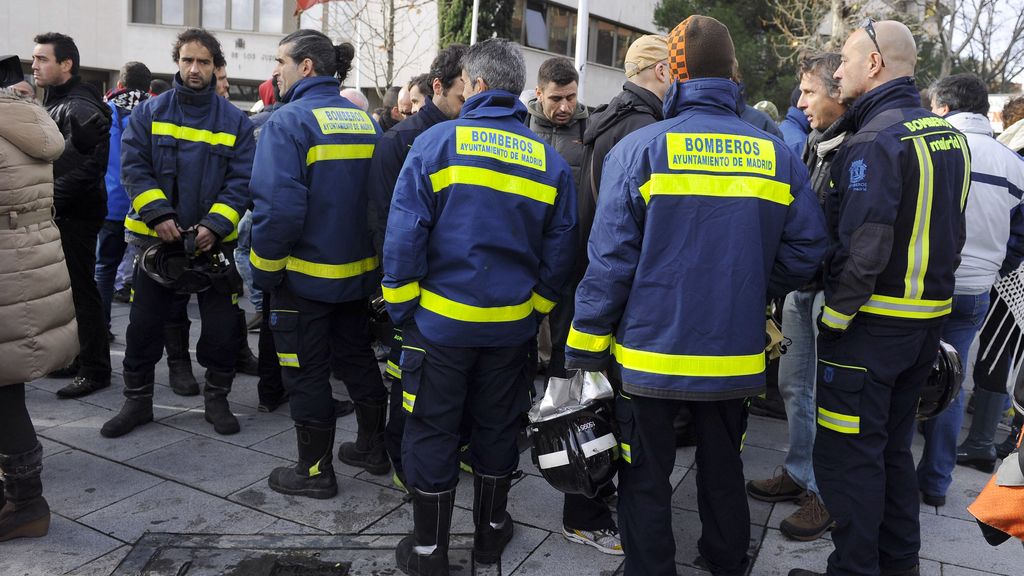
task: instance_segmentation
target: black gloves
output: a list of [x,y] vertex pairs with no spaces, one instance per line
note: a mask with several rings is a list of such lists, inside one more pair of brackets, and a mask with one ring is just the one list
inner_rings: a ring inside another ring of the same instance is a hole
[[110,120],[103,114],[97,111],[83,123],[80,123],[75,115],[70,115],[71,131],[70,139],[77,151],[83,154],[90,154],[99,143],[109,138]]

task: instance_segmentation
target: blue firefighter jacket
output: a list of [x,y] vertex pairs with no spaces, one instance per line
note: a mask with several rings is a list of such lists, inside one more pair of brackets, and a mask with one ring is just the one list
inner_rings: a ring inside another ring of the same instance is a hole
[[254,201],[251,260],[254,283],[263,290],[270,291],[285,279],[296,295],[316,301],[336,303],[366,298],[376,287],[378,259],[373,253],[366,221],[367,202],[366,183],[370,162],[381,130],[367,114],[339,95],[340,83],[332,77],[308,77],[293,85],[283,99],[287,103],[277,110],[261,129],[251,187]]
[[414,321],[423,335],[436,344],[463,347],[519,346],[535,336],[541,316],[551,311],[569,276],[574,260],[576,197],[571,171],[556,151],[523,125],[528,112],[515,95],[493,89],[467,99],[459,119],[434,125],[416,139],[396,183],[385,237],[383,293],[391,317],[397,326]]
[[904,325],[940,323],[951,310],[955,271],[965,238],[964,209],[970,184],[970,157],[966,138],[945,120],[920,107],[918,91],[909,77],[889,81],[864,95],[839,119],[842,129],[851,133],[837,152],[831,168],[831,187],[825,204],[830,240],[824,271],[825,303],[821,321],[834,330],[845,330],[857,317],[858,321]]
[[137,243],[155,242],[157,236],[153,228],[162,221],[174,218],[183,229],[200,223],[226,242],[236,240],[238,221],[249,205],[250,198],[248,189],[255,147],[252,124],[243,112],[216,94],[213,81],[202,91],[196,91],[184,85],[176,73],[172,90],[140,103],[131,114],[121,144],[121,180],[132,204],[124,223],[130,239]]
[[782,140],[753,127],[738,117],[738,85],[726,79],[697,79],[675,84],[665,99],[665,119],[625,137],[606,157],[594,226],[588,243],[589,266],[576,294],[576,310],[567,343],[567,367],[594,370],[605,369],[613,357],[620,368],[625,393],[684,400],[719,400],[757,395],[764,387],[765,357],[765,309],[768,298],[784,295],[809,280],[820,265],[826,249],[824,219],[803,163]]

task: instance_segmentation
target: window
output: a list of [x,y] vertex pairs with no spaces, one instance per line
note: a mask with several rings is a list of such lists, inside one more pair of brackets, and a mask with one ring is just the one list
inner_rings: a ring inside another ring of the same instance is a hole
[[283,32],[284,4],[283,0],[260,0],[259,15],[259,31],[262,32],[279,34]]
[[625,55],[633,41],[643,35],[642,32],[592,17],[590,31],[590,42],[588,59],[593,62],[617,68],[624,68]]
[[227,22],[226,0],[203,0],[201,12],[201,26],[205,28],[216,29],[225,29]]
[[537,48],[544,50],[548,50],[548,38],[545,17],[545,13],[544,4],[532,2],[527,5],[526,11],[525,34],[525,45]]
[[[525,46],[547,51],[562,56],[572,57],[575,53],[577,14],[575,10],[546,2],[542,0],[517,0],[511,18],[511,39],[519,42]],[[631,43],[645,33],[591,16],[590,22],[588,54],[588,61],[619,68],[623,67],[626,52]]]
[[137,23],[150,24],[157,24],[157,11],[156,13],[157,0],[132,0],[132,21]]
[[182,26],[185,22],[185,0],[161,0],[161,24],[168,25]]
[[250,31],[254,29],[254,0],[231,0],[231,24],[230,28],[234,30],[245,30]]

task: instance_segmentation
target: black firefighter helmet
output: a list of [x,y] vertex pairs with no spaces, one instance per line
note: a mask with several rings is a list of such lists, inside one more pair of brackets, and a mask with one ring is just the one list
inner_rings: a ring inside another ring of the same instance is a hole
[[198,252],[195,247],[196,232],[192,230],[181,232],[182,240],[177,242],[159,242],[150,246],[143,251],[140,258],[140,265],[145,273],[157,283],[180,294],[199,293],[212,288],[220,293],[239,293],[241,289],[241,279],[231,259],[219,243],[207,252]]
[[963,368],[961,359],[957,351],[952,345],[940,340],[938,353],[929,376],[922,390],[917,410],[917,418],[922,421],[935,417],[947,408],[960,392],[963,376]]
[[564,493],[581,494],[593,499],[601,487],[613,478],[619,453],[618,441],[611,425],[609,410],[603,402],[597,402],[530,424],[532,458],[544,478],[555,488]]

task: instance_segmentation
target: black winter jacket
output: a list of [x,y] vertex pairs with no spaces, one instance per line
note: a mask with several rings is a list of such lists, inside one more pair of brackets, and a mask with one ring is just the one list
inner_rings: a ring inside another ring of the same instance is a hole
[[84,123],[97,112],[111,118],[110,108],[104,104],[101,92],[90,84],[81,81],[80,76],[74,76],[64,84],[48,88],[45,94],[44,105],[50,116],[56,123],[65,139],[65,151],[54,164],[54,204],[57,218],[103,221],[107,214],[105,179],[109,150],[109,137],[103,138],[90,155],[80,153],[71,142],[71,116],[76,117],[79,123]]

